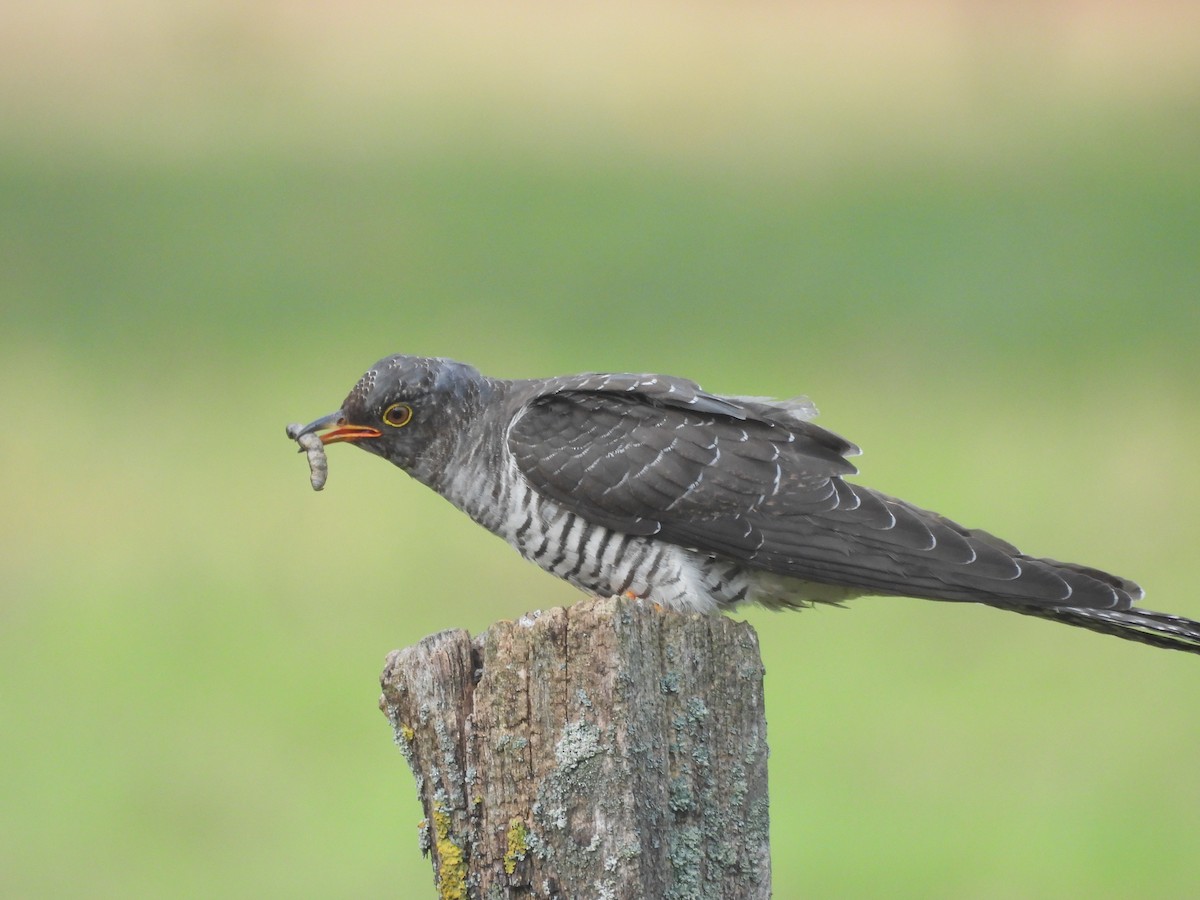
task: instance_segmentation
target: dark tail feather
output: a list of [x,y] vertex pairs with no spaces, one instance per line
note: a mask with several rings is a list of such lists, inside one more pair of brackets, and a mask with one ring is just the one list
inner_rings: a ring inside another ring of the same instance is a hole
[[1063,607],[1007,606],[1001,608],[1033,616],[1062,622],[1079,627],[1158,647],[1200,654],[1200,623],[1183,617],[1137,608],[1121,610]]

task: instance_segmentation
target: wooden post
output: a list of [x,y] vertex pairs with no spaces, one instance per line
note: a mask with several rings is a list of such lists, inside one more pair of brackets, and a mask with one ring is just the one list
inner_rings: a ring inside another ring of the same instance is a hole
[[396,741],[413,771],[427,818],[422,827],[422,849],[431,854],[440,898],[466,898],[766,898],[770,896],[767,766],[762,667],[756,634],[750,626],[721,616],[684,615],[660,610],[637,600],[590,600],[496,624],[473,640],[464,630],[442,632],[389,655],[382,677],[381,707],[394,728]]

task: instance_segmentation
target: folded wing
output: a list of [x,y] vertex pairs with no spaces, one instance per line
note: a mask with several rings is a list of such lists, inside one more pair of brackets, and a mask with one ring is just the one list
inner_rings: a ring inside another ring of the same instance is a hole
[[560,379],[522,410],[509,430],[508,445],[520,470],[536,490],[588,520],[625,533],[651,535],[705,553],[730,557],[756,569],[873,592],[1036,609],[1044,606],[1126,610],[1142,591],[1133,583],[1087,567],[1028,557],[994,536],[842,479],[856,471],[846,458],[859,452],[853,444],[803,419],[792,408],[755,398],[735,398],[706,394],[691,382],[659,376],[593,376]]

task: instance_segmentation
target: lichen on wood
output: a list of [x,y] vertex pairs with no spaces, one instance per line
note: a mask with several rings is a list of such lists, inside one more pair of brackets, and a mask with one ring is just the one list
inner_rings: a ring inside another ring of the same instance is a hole
[[632,600],[592,600],[495,624],[473,640],[465,631],[445,631],[388,656],[380,704],[413,771],[430,826],[436,884],[443,897],[659,897],[692,900],[769,897],[770,885],[765,719],[763,712],[763,672],[754,630],[727,618],[677,614]]

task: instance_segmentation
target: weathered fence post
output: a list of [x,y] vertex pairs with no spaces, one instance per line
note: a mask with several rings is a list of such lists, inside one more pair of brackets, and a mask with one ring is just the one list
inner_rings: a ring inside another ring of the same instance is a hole
[[770,896],[767,767],[762,665],[754,629],[724,617],[675,614],[634,600],[584,600],[573,606],[497,623],[473,640],[464,630],[445,631],[389,655],[382,677],[381,706],[414,773],[425,812],[422,843],[432,855],[436,885],[442,898],[765,898]]

